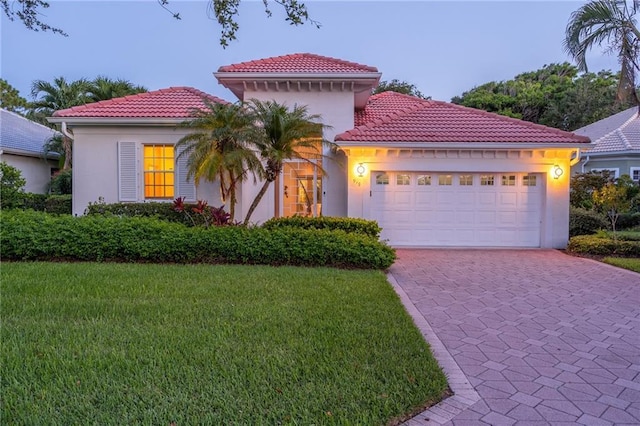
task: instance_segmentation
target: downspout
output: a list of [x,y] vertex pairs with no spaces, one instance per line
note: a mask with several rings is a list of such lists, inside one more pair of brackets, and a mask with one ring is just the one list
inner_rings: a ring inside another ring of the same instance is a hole
[[580,149],[577,149],[576,152],[576,157],[570,160],[570,165],[571,167],[575,165],[580,161],[581,155]]
[[588,163],[590,158],[589,155],[587,155],[584,163],[582,164],[581,169],[582,173],[585,173],[585,167],[587,163]]
[[66,122],[62,121],[64,122],[61,122],[61,132],[62,132],[64,136],[68,137],[72,142],[74,139],[73,135],[68,131]]

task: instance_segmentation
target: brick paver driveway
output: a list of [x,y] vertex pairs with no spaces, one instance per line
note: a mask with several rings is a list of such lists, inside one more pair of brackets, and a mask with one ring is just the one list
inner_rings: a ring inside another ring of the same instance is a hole
[[397,261],[390,270],[390,278],[416,322],[426,335],[450,380],[455,396],[409,421],[409,425],[446,423],[455,425],[478,424],[504,425],[515,424],[640,424],[640,274],[622,270],[585,259],[576,258],[554,250],[400,250]]

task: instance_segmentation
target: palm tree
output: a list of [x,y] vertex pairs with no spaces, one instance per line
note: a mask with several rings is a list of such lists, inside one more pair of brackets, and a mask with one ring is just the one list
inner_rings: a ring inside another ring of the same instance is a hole
[[567,26],[564,47],[568,54],[576,60],[578,67],[581,71],[587,71],[586,54],[592,47],[605,45],[608,52],[617,54],[621,67],[620,78],[616,98],[619,103],[629,102],[639,104],[635,86],[635,73],[640,70],[637,58],[640,45],[640,33],[636,25],[635,15],[640,5],[640,0],[631,0],[631,4],[626,0],[592,0],[573,13]]
[[[290,111],[286,105],[271,101],[262,101],[251,99],[251,106],[256,122],[261,130],[261,137],[253,141],[256,146],[265,165],[264,183],[251,205],[244,220],[244,225],[248,224],[252,214],[270,186],[282,172],[286,160],[297,159],[308,162],[315,166],[319,165],[314,160],[322,159],[322,146],[330,143],[322,138],[322,131],[329,127],[317,122],[322,118],[318,115],[309,115],[306,106],[296,106]],[[319,171],[325,172],[320,166]]]
[[95,102],[134,94],[147,92],[146,88],[142,86],[136,86],[127,80],[121,79],[113,80],[104,76],[99,76],[90,82],[90,86],[88,90],[88,94],[90,101]]
[[[89,101],[87,94],[90,84],[86,79],[82,79],[71,82],[67,82],[64,77],[56,77],[52,83],[42,80],[35,80],[32,84],[31,94],[35,100],[30,105],[32,112],[32,117],[41,117],[43,124],[50,125],[44,118],[52,115],[55,111],[85,104]],[[71,165],[72,140],[68,136],[63,135],[62,143],[65,155],[63,169],[69,169]]]
[[187,155],[188,177],[194,178],[197,185],[202,178],[211,181],[218,180],[223,203],[229,202],[229,211],[232,221],[235,215],[236,195],[237,184],[245,180],[249,173],[261,175],[263,168],[254,150],[250,149],[246,142],[255,138],[256,129],[252,117],[247,111],[242,104],[222,104],[205,101],[207,109],[194,112],[194,119],[183,122],[183,126],[193,129],[193,132],[180,139],[175,146],[181,151],[179,157]]

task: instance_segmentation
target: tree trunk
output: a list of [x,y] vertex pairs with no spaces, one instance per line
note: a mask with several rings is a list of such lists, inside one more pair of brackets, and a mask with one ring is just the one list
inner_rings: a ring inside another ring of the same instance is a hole
[[259,192],[256,196],[251,205],[248,211],[243,224],[246,226],[248,224],[252,214],[263,197],[272,181],[268,180],[266,180]]
[[71,139],[64,135],[62,137],[62,141],[65,159],[64,157],[64,161],[63,170],[67,170],[71,168],[72,162],[72,143]]

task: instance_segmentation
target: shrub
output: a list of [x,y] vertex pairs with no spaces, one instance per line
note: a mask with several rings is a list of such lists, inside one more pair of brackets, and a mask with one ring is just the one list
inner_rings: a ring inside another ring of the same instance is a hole
[[620,215],[617,221],[617,227],[620,229],[631,229],[640,226],[640,213],[625,213]]
[[52,195],[47,197],[46,196],[44,209],[47,213],[58,214],[72,214],[72,195]]
[[23,194],[23,188],[27,181],[22,176],[20,170],[7,164],[3,160],[0,164],[0,207],[4,209],[17,207],[21,199],[21,195]]
[[625,241],[623,240],[615,241],[609,238],[604,238],[600,236],[583,235],[570,238],[568,246],[568,250],[577,254],[600,255],[614,255],[626,257],[640,257],[640,241]]
[[370,237],[379,238],[381,230],[376,221],[355,218],[333,217],[309,217],[293,216],[295,217],[278,218],[274,218],[267,221],[261,226],[266,229],[281,229],[285,228],[341,230],[350,233],[357,233],[370,236]]
[[51,194],[60,195],[65,195],[72,194],[72,169],[68,169],[57,172],[53,177],[50,184],[50,190]]
[[39,211],[45,211],[46,207],[47,199],[50,197],[46,194],[32,193],[22,193],[19,201],[15,207],[22,209],[29,209]]
[[387,269],[395,259],[395,250],[378,240],[365,235],[335,230],[273,229],[234,227],[192,227],[149,218],[125,218],[95,215],[77,218],[70,216],[55,216],[37,212],[8,211],[0,213],[3,226],[0,230],[0,254],[4,259],[27,260],[47,260],[54,259],[67,260],[165,262],[196,263],[194,262],[316,266],[329,266],[349,268]]
[[600,214],[594,211],[582,209],[583,208],[570,207],[569,228],[569,233],[570,237],[581,235],[585,235],[592,234],[601,229],[606,229],[608,225],[604,217]]

